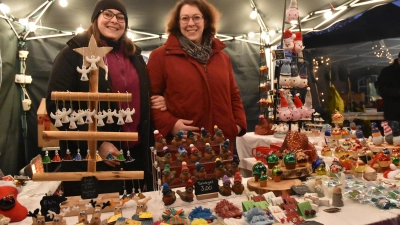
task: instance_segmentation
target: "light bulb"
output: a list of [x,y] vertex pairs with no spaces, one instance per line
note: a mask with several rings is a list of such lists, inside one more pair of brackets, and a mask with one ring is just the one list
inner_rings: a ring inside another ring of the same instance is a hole
[[4,14],[5,12],[5,14],[10,12],[10,8],[6,5],[3,3],[1,3],[0,5],[0,9]]
[[324,18],[326,19],[330,19],[331,18],[333,13],[332,14],[332,10],[330,10],[324,13]]
[[77,34],[80,33],[84,32],[84,30],[81,26],[77,28],[76,32]]
[[134,37],[134,35],[132,33],[128,32],[127,33],[127,37],[132,40]]
[[263,31],[261,34],[261,38],[264,39],[266,39],[267,35],[267,33]]
[[29,22],[29,30],[31,31],[35,31],[37,28],[36,24],[33,22]]
[[68,1],[66,0],[60,0],[59,2],[60,6],[65,7],[68,5]]
[[257,15],[257,11],[255,9],[251,11],[253,12],[250,13],[250,18],[252,19],[256,19]]
[[249,38],[254,38],[255,34],[254,32],[249,32],[248,35]]
[[276,34],[276,31],[274,30],[269,30],[268,33],[271,37],[272,36]]
[[27,26],[29,22],[27,18],[20,18],[19,21],[20,24],[24,26]]

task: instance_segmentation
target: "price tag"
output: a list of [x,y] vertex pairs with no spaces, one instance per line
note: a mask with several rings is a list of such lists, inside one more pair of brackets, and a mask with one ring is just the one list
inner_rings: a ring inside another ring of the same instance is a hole
[[282,49],[277,49],[272,51],[273,60],[281,60],[286,59],[284,50]]
[[98,179],[94,176],[89,176],[91,177],[83,177],[81,181],[81,198],[84,199],[91,199],[96,198],[98,197],[97,188]]
[[299,185],[295,186],[292,186],[291,189],[298,195],[304,195],[306,193],[310,192],[308,188],[308,186],[304,185]]
[[153,218],[152,213],[153,212],[140,212],[139,214],[139,218],[142,219],[146,219]]
[[199,180],[194,184],[195,188],[195,195],[199,195],[211,193],[218,192],[218,180],[216,179],[202,179],[204,180]]
[[47,217],[48,213],[49,210],[58,214],[60,213],[60,204],[68,199],[62,196],[44,196],[40,202],[41,208],[41,214],[44,215],[45,215],[45,221],[53,221],[51,220],[53,219],[48,216]]

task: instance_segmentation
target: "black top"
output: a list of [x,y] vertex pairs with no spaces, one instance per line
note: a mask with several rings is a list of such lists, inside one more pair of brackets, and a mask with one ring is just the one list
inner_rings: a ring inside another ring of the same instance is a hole
[[395,61],[390,65],[382,69],[382,70],[375,84],[378,94],[382,97],[383,101],[383,108],[384,116],[386,120],[400,120],[400,66],[396,58]]

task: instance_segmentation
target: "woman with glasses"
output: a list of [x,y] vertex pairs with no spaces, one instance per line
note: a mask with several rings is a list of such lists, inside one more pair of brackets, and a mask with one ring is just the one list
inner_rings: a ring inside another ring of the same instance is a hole
[[[98,85],[98,91],[106,93],[132,93],[132,100],[128,102],[101,102],[98,110],[111,111],[130,108],[136,110],[132,117],[132,122],[117,126],[117,120],[114,116],[115,122],[111,124],[105,123],[105,126],[99,126],[98,131],[131,132],[137,132],[139,136],[138,141],[120,142],[98,141],[97,147],[100,155],[104,160],[110,152],[115,158],[120,154],[119,149],[123,149],[126,157],[128,149],[135,162],[126,164],[115,161],[102,161],[112,167],[123,167],[123,169],[144,170],[148,189],[151,189],[151,165],[149,143],[149,138],[153,138],[152,129],[150,131],[150,112],[149,83],[145,63],[141,54],[141,49],[137,46],[127,37],[128,21],[127,12],[124,4],[118,0],[99,0],[95,6],[91,19],[92,24],[87,31],[77,35],[67,42],[67,46],[61,50],[55,59],[49,81],[46,101],[48,114],[56,114],[56,110],[64,108],[78,111],[78,109],[88,109],[87,100],[58,102],[51,100],[51,93],[56,91],[83,92],[89,92],[89,82],[81,80],[81,75],[77,70],[83,66],[83,56],[72,50],[76,48],[87,47],[92,34],[99,47],[106,46],[114,48],[102,58],[109,71],[99,68]],[[74,156],[80,148],[80,153],[84,156],[87,150],[87,141],[61,141],[60,146],[63,154],[68,149]],[[155,96],[152,101],[154,110],[165,110],[165,103],[162,96]],[[78,125],[77,131],[88,130],[88,125]],[[67,122],[58,130],[69,130]],[[141,189],[145,183],[141,182]]]
[[240,93],[236,84],[230,59],[228,55],[222,51],[226,46],[215,37],[217,23],[220,15],[216,8],[205,0],[180,0],[171,11],[166,30],[169,36],[165,44],[152,52],[149,59],[147,67],[150,80],[152,95],[164,95],[168,111],[152,110],[152,117],[155,127],[161,134],[170,138],[181,130],[186,132],[190,129],[198,133],[202,127],[213,135],[215,124],[222,130],[226,138],[230,140],[230,149],[236,137],[246,134],[247,124]]

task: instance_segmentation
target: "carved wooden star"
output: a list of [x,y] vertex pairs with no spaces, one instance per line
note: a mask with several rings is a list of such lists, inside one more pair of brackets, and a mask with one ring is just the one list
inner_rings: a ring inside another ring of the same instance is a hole
[[[81,54],[84,58],[88,57],[89,58],[95,58],[100,57],[100,61],[98,62],[97,63],[98,66],[104,69],[106,69],[105,66],[103,59],[109,51],[110,52],[113,48],[111,47],[98,47],[93,35],[92,35],[90,39],[88,47],[77,48],[73,49],[75,51]],[[86,60],[84,60],[84,66],[86,66],[86,68],[89,68],[91,64]]]

